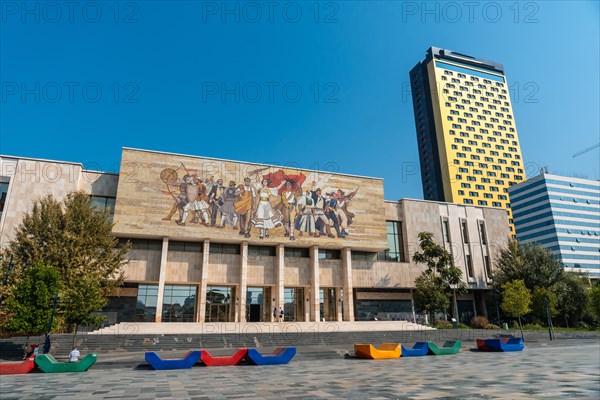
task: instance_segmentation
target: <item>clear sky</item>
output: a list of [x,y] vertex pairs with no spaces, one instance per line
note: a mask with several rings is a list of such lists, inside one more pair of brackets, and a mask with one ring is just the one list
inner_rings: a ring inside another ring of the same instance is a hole
[[271,163],[385,178],[385,199],[422,198],[414,121],[409,85],[409,71],[432,45],[503,63],[509,83],[517,128],[529,177],[536,175],[540,166],[549,166],[550,172],[600,178],[600,148],[574,158],[571,154],[600,142],[599,2],[555,1],[500,2],[298,1],[221,2],[217,1],[86,1],[28,2],[0,1],[0,80],[2,84],[0,119],[0,152],[4,154],[81,162],[89,168],[116,172],[123,146],[246,161]]

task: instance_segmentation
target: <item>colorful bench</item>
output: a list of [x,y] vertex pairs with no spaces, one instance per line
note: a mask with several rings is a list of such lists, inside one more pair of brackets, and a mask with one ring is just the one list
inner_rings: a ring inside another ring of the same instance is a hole
[[524,347],[524,343],[522,338],[501,338],[497,339],[486,339],[485,342],[486,347],[490,349],[487,351],[503,352],[507,352],[522,351]]
[[201,360],[205,365],[210,367],[215,366],[230,366],[239,364],[246,355],[248,350],[249,349],[244,348],[240,348],[233,355],[229,356],[212,356],[208,351],[204,350],[201,351]]
[[434,342],[428,342],[428,350],[429,348],[428,354],[433,355],[446,355],[455,354],[459,352],[461,345],[462,347],[462,343],[459,339],[458,341],[446,341],[442,347],[438,347]]
[[151,365],[153,369],[158,370],[183,369],[188,369],[195,365],[201,358],[201,350],[192,350],[187,353],[183,358],[179,359],[163,359],[155,352],[145,352],[145,358],[146,362]]
[[428,343],[429,342],[416,342],[414,346],[413,347],[409,349],[402,346],[402,351],[401,356],[404,357],[412,357],[423,356],[427,355],[429,350]]
[[296,347],[277,347],[272,353],[268,354],[261,354],[257,349],[251,348],[247,350],[247,359],[251,362],[256,365],[269,365],[288,364],[291,359],[295,356],[296,352]]
[[[476,341],[477,347],[479,351],[494,351],[486,344],[486,340],[494,340],[492,339],[476,339]],[[505,342],[505,343],[510,339],[507,337],[498,338],[498,339]]]
[[50,354],[44,354],[36,356],[35,362],[42,371],[46,373],[76,372],[83,372],[88,370],[97,360],[97,353],[92,353],[87,355],[77,362],[59,362]]
[[35,366],[35,355],[21,362],[4,362],[0,363],[0,375],[17,374],[25,374],[30,372]]
[[358,358],[367,359],[388,359],[399,358],[402,354],[402,346],[398,343],[383,343],[377,348],[370,344],[355,344],[354,347],[355,353]]

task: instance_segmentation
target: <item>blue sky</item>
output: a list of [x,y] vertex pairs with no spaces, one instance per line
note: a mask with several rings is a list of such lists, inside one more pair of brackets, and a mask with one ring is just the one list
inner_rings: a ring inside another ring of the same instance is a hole
[[338,1],[327,2],[111,1],[85,2],[1,2],[0,43],[0,80],[2,84],[0,119],[0,153],[4,154],[83,162],[87,168],[117,171],[122,146],[239,160],[280,164],[384,178],[386,199],[422,198],[413,114],[408,79],[410,70],[432,45],[503,63],[510,87],[516,122],[528,175],[535,176],[540,166],[549,166],[550,172],[600,178],[600,148],[575,158],[571,154],[600,142],[599,2],[452,2]]

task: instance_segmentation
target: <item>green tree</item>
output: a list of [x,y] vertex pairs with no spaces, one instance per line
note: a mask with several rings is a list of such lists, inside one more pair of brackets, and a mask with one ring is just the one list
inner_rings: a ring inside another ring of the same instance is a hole
[[432,322],[436,319],[434,317],[436,312],[444,312],[448,310],[449,306],[449,299],[440,288],[441,287],[440,278],[431,271],[426,269],[420,276],[415,279],[415,289],[413,292],[413,299],[415,304],[415,308],[420,312],[424,312],[431,316]]
[[[416,252],[413,256],[414,263],[426,264],[427,268],[415,281],[416,290],[413,292],[413,296],[417,310],[431,315],[433,322],[436,312],[447,312],[451,299],[456,297],[457,292],[463,292],[466,285],[461,280],[462,273],[459,268],[455,267],[453,263],[452,255],[440,245],[434,241],[434,235],[430,232],[422,232],[418,235],[421,251]],[[453,314],[457,319],[457,311],[454,306],[456,302],[452,300],[453,308]]]
[[71,327],[75,334],[73,340],[75,342],[78,326],[98,323],[101,319],[92,314],[101,311],[107,302],[107,297],[114,294],[123,281],[122,267],[126,262],[126,255],[130,246],[118,247],[118,241],[111,233],[113,224],[109,211],[91,207],[90,197],[83,192],[74,192],[67,195],[63,202],[58,202],[51,194],[33,203],[31,211],[26,214],[22,222],[16,229],[15,238],[8,248],[7,256],[12,256],[17,268],[11,280],[14,284],[25,275],[28,266],[42,262],[58,269],[62,284],[60,291],[59,313],[66,324]]
[[555,285],[563,280],[566,273],[560,262],[547,250],[536,244],[531,244],[519,245],[517,241],[510,239],[506,249],[501,250],[496,263],[496,271],[494,277],[496,283],[500,286],[507,282],[518,280],[523,280],[527,288],[531,291],[536,287],[540,287],[550,289]]
[[562,281],[552,287],[557,296],[557,318],[564,327],[575,326],[584,318],[588,301],[588,296],[589,282],[587,278],[572,272],[566,272]]
[[[60,287],[60,276],[58,270],[52,267],[46,266],[41,262],[27,269],[27,273],[24,276],[12,290],[10,295],[5,303],[3,311],[7,317],[6,321],[2,324],[2,328],[12,333],[23,335],[27,336],[25,347],[26,350],[28,346],[29,337],[43,334],[47,330],[53,305],[54,297]],[[56,321],[52,321],[54,326]]]
[[[499,286],[515,280],[523,280],[527,288],[532,292],[537,288],[544,288],[556,295],[556,312],[557,318],[562,324],[567,326],[576,324],[585,314],[587,299],[586,292],[588,285],[587,280],[575,273],[566,271],[561,263],[551,252],[537,244],[531,244],[519,245],[517,241],[510,240],[506,249],[501,250],[496,262],[496,272],[494,276],[495,283]],[[534,312],[533,316],[539,317],[538,313]]]
[[518,320],[522,338],[523,336],[523,332],[521,320],[521,317],[527,314],[531,311],[530,306],[532,300],[530,291],[527,288],[523,280],[516,280],[511,282],[507,282],[502,285],[503,295],[503,299],[501,305],[502,310],[508,315],[519,318]]
[[558,314],[556,307],[557,303],[557,298],[556,294],[549,290],[545,288],[536,287],[533,291],[532,296],[532,313],[541,321],[546,321],[547,317],[546,312],[546,303],[548,303],[548,312],[552,318]]
[[589,304],[589,309],[592,315],[597,322],[600,322],[600,285],[597,285],[590,289],[589,295],[589,299],[588,306]]

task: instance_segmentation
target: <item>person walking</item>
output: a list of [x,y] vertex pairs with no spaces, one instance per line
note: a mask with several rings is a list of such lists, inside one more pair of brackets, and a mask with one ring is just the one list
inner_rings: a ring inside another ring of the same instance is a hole
[[279,314],[279,322],[283,322],[284,320],[284,311],[282,307],[280,307]]

